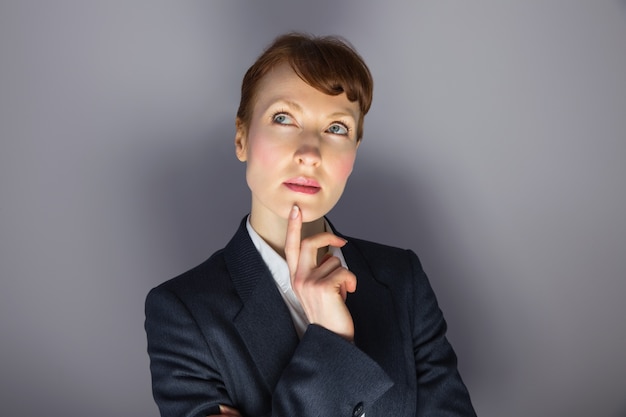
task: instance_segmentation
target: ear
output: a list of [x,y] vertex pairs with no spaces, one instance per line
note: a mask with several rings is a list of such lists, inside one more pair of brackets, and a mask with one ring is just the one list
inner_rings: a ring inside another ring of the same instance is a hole
[[245,162],[247,159],[247,130],[245,125],[241,119],[237,117],[236,122],[235,149],[237,158],[242,162]]

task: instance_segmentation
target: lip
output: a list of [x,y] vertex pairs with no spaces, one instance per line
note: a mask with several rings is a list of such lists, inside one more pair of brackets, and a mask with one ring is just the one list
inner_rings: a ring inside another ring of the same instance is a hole
[[302,177],[296,177],[287,180],[283,183],[286,187],[293,191],[306,194],[314,194],[320,191],[321,187],[319,183],[315,180],[310,178]]

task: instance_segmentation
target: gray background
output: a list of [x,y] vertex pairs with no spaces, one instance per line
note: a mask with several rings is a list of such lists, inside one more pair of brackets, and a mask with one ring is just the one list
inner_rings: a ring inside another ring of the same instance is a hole
[[462,372],[480,416],[625,416],[626,408],[626,163],[626,3],[614,0],[360,2],[207,1],[133,2],[5,1],[0,2],[0,412],[25,416],[154,416],[143,325],[143,301],[149,288],[199,263],[228,240],[250,204],[242,169],[233,152],[234,119],[242,74],[273,36],[291,29],[343,35],[357,47],[370,66],[376,81],[375,98],[354,172],[345,195],[330,217],[344,233],[413,249],[421,256],[449,323],[449,337],[457,349]]

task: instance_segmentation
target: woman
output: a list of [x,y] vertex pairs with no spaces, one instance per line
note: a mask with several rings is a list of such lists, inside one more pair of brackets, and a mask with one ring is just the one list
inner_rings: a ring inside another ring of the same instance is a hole
[[319,38],[290,33],[277,38],[245,74],[236,122],[235,146],[237,159],[246,163],[246,179],[252,195],[251,209],[228,245],[199,266],[151,290],[146,302],[146,323],[154,396],[163,416],[395,416],[475,416],[466,390],[456,369],[456,357],[445,336],[446,324],[415,253],[340,235],[324,217],[338,201],[350,174],[363,133],[363,119],[371,104],[373,82],[369,70],[359,55],[343,41],[333,37]]

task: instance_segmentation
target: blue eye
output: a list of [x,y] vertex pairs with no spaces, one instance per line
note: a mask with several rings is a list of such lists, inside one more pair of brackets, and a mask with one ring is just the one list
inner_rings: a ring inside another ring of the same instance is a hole
[[334,124],[330,125],[328,129],[327,129],[329,133],[333,134],[342,135],[348,135],[349,129],[342,123],[332,123]]
[[294,124],[293,120],[292,119],[288,114],[284,113],[276,113],[272,118],[273,122],[278,124],[287,125]]

